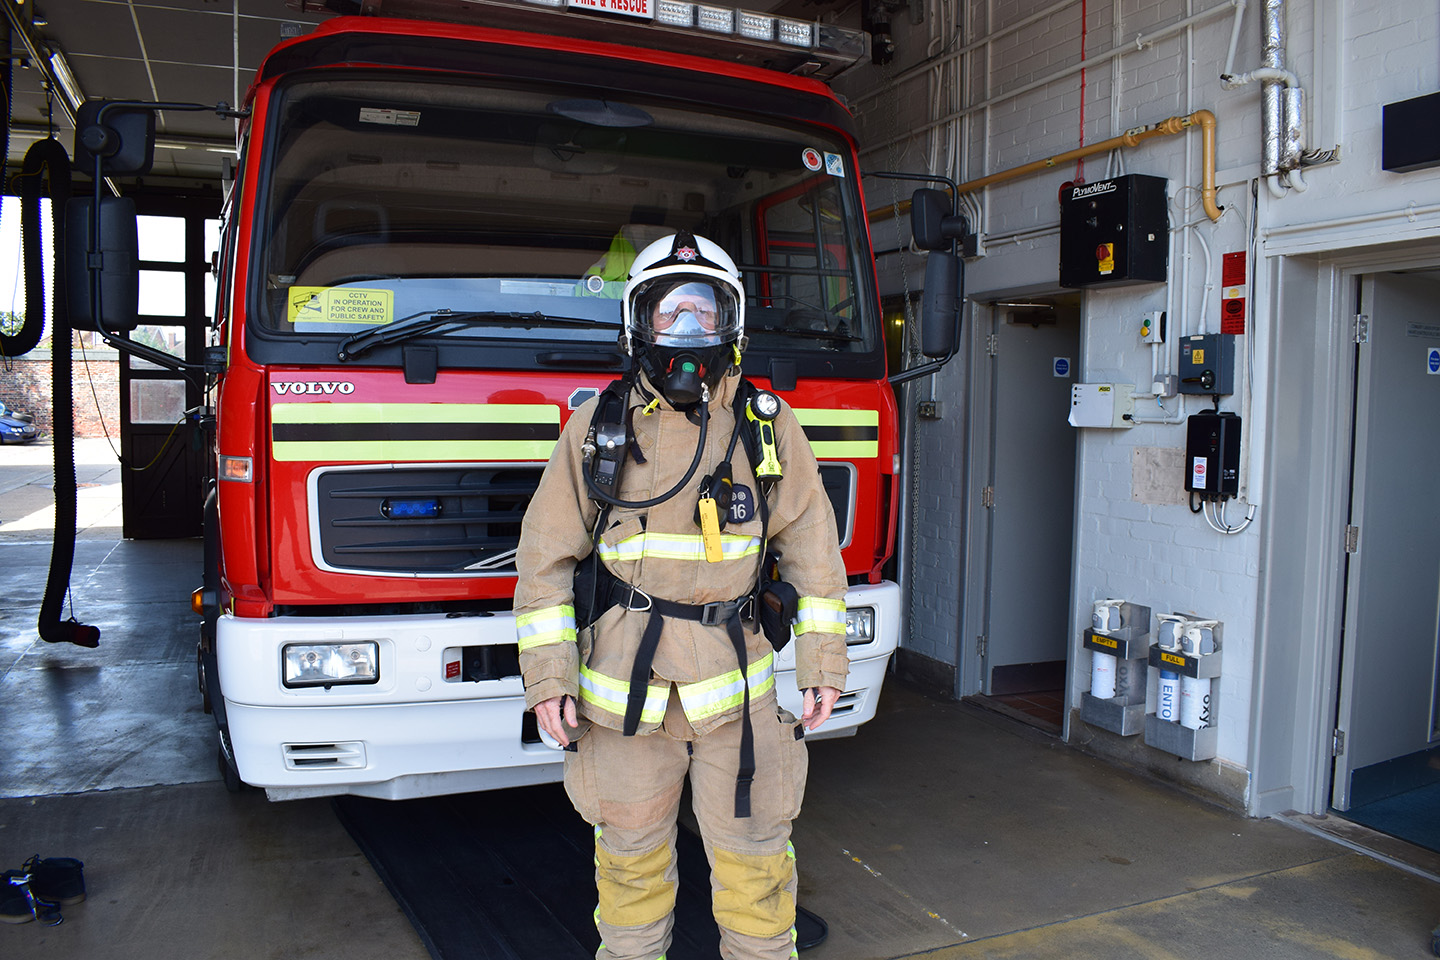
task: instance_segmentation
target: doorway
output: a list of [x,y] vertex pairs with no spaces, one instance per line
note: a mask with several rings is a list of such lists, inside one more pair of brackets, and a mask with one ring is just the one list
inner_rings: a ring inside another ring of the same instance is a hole
[[[198,379],[124,353],[120,357],[121,454],[126,467],[122,480],[123,534],[127,539],[182,538],[200,536],[208,450],[198,416],[204,399]],[[137,196],[140,272],[140,324],[129,336],[153,348],[196,365],[202,363],[214,314],[215,290],[210,264],[219,244],[218,198]]]
[[1069,637],[1077,437],[1067,420],[1072,383],[1077,382],[1080,347],[1080,298],[1076,293],[994,302],[989,310],[990,328],[976,362],[987,366],[988,403],[976,403],[976,435],[985,451],[986,466],[978,474],[982,544],[981,596],[971,593],[966,604],[979,603],[975,659],[978,675],[968,688],[1035,725],[1059,733],[1062,726]]
[[1358,293],[1362,325],[1355,351],[1352,463],[1340,675],[1331,806],[1346,818],[1440,852],[1440,498],[1435,497],[1435,477],[1440,474],[1440,325],[1433,306],[1440,301],[1440,271],[1373,273],[1359,278]]

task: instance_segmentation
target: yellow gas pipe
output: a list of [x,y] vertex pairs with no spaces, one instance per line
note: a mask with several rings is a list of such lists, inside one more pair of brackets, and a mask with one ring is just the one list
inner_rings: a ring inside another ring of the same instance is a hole
[[[960,184],[956,188],[957,193],[974,192],[993,184],[1063,165],[1085,157],[1123,147],[1135,147],[1148,138],[1177,134],[1194,125],[1200,125],[1202,136],[1202,204],[1206,214],[1213,221],[1218,220],[1224,209],[1216,204],[1215,169],[1215,116],[1211,111],[1202,109],[1185,116],[1175,116],[1155,124],[1131,129],[1122,135]],[[867,214],[872,222],[883,219],[893,214],[893,207],[883,207],[871,211]],[[900,204],[901,213],[909,210],[909,201]]]

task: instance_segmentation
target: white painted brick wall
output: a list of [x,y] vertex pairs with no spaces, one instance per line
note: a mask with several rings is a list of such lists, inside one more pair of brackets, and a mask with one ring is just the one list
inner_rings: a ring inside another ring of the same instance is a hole
[[[1145,425],[1128,430],[1084,430],[1078,451],[1077,573],[1073,632],[1078,636],[1093,600],[1111,596],[1224,621],[1225,657],[1219,692],[1220,758],[1243,767],[1247,763],[1260,560],[1258,524],[1240,536],[1222,537],[1186,507],[1135,504],[1130,491],[1131,454],[1135,446],[1184,447],[1184,426]],[[1287,59],[1307,89],[1311,129],[1330,132],[1343,150],[1343,163],[1306,170],[1309,189],[1273,202],[1261,187],[1260,227],[1313,223],[1322,234],[1332,220],[1440,202],[1440,170],[1397,175],[1380,170],[1381,104],[1440,90],[1440,5],[1431,0],[1289,0]],[[1229,211],[1219,223],[1198,228],[1211,248],[1209,329],[1218,330],[1219,272],[1223,253],[1245,249],[1250,184],[1261,159],[1260,86],[1225,90],[1219,81],[1230,38],[1232,17],[1220,16],[1138,51],[1133,39],[1161,30],[1204,5],[1176,0],[1090,0],[1086,52],[1091,58],[1121,47],[1119,59],[1087,70],[1085,140],[1093,143],[1133,127],[1204,108],[1217,114],[1220,198]],[[922,598],[908,647],[928,657],[955,663],[961,578],[979,575],[963,569],[964,445],[961,419],[947,415],[944,421],[920,424],[922,471],[915,586]],[[1069,150],[1079,143],[1079,75],[1073,75],[974,115],[961,151],[966,169],[948,172],[964,180]],[[1163,286],[1087,291],[1080,368],[1089,380],[1145,384],[1151,359],[1134,328],[1143,310],[1166,308]],[[1079,59],[1079,2],[1028,27],[995,41],[987,88],[981,52],[969,66],[972,102],[1036,80]],[[986,190],[984,228],[990,238],[1059,224],[1058,188],[1076,172],[1073,163]],[[973,294],[1055,283],[1058,242],[1052,233],[1018,243],[990,240],[986,258],[969,266],[967,288]],[[1124,154],[1124,171],[1167,177],[1180,202],[1172,205],[1172,221],[1200,217],[1193,189],[1200,181],[1200,133],[1155,139]],[[1199,244],[1191,241],[1188,262],[1178,247],[1172,266],[1171,334],[1196,330],[1198,311],[1184,318],[1179,302],[1201,305],[1205,263]],[[861,114],[862,143],[888,140],[897,108],[908,123],[920,121],[924,87],[911,83],[898,102],[882,97]],[[985,24],[987,4],[974,0],[966,5],[971,42],[1042,9],[1046,0],[993,4],[994,25]],[[1222,408],[1242,411],[1251,441],[1265,442],[1264,364],[1257,364],[1254,396],[1228,397]],[[1260,66],[1260,4],[1251,2],[1245,13],[1235,66],[1239,72]],[[1237,358],[1237,380],[1246,367],[1246,350],[1269,351],[1266,317],[1256,317],[1252,291],[1249,335]],[[937,378],[935,393],[954,411],[967,386],[958,361]],[[926,37],[921,30],[896,22],[902,69],[924,55]],[[1251,447],[1245,479],[1248,490],[1260,490],[1261,447]],[[1336,17],[1342,38],[1337,54],[1326,56],[1324,18]],[[1103,178],[1108,158],[1094,155],[1084,164],[1087,180]],[[845,80],[855,90],[877,82],[878,71],[860,70]],[[1311,140],[1312,149],[1337,145]],[[1232,506],[1231,522],[1244,515]]]

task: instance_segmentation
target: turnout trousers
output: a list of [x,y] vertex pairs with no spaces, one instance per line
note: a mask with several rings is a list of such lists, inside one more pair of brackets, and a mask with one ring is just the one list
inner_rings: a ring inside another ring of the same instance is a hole
[[575,751],[566,755],[565,785],[578,812],[595,827],[595,856],[598,899],[596,923],[602,942],[596,960],[661,960],[670,946],[678,875],[675,853],[678,811],[686,776],[690,779],[694,813],[709,862],[713,911],[720,933],[720,953],[725,960],[785,960],[796,956],[794,924],[797,881],[790,823],[799,813],[807,772],[807,756],[800,722],[777,705],[772,693],[751,704],[756,765],[749,818],[734,817],[741,723],[737,719],[696,737],[672,691],[664,725],[650,734],[629,737],[595,724],[577,742]]

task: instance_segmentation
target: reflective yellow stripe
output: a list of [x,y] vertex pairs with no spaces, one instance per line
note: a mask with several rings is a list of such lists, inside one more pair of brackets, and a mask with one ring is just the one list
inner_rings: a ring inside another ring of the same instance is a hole
[[[600,557],[607,562],[632,561],[648,558],[689,561],[705,560],[703,535],[663,534],[643,531],[613,545],[601,543],[598,548]],[[760,538],[751,536],[721,534],[722,559],[731,560],[757,556],[760,549]]]
[[796,634],[811,632],[845,635],[846,608],[844,600],[833,600],[815,597],[800,597],[798,604],[798,614],[794,629]]
[[[741,680],[739,668],[705,681],[682,685],[678,689],[682,705],[688,719],[693,723],[725,711],[743,703],[745,686]],[[753,697],[761,695],[774,686],[773,654],[767,654],[748,667],[747,674],[749,686]]]
[[873,459],[879,456],[879,411],[817,408],[797,408],[793,411],[804,430],[816,457],[834,459]]
[[[629,683],[611,678],[582,665],[580,669],[580,695],[582,700],[608,712],[621,717],[625,716]],[[669,693],[668,686],[648,685],[646,699],[639,719],[643,723],[658,723],[663,720]]]
[[529,612],[516,618],[518,645],[521,652],[541,645],[567,641],[574,642],[577,638],[574,606],[562,605]]
[[284,402],[271,404],[273,458],[279,461],[357,460],[548,460],[559,434],[559,407],[553,404],[367,403],[335,402]]

